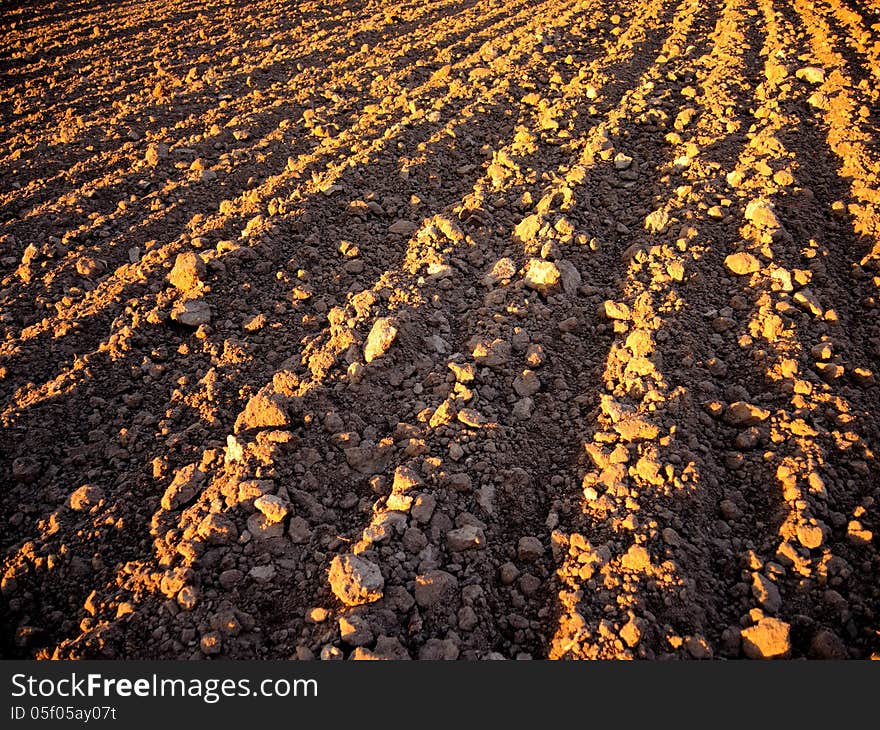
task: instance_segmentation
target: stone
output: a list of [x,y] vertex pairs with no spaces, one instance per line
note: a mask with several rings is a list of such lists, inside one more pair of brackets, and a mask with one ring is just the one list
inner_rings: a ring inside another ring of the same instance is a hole
[[472,355],[477,363],[485,365],[491,368],[500,368],[506,366],[510,360],[512,349],[510,342],[497,338],[489,342],[481,341],[476,344],[472,351]]
[[83,256],[78,259],[76,265],[77,272],[83,276],[89,278],[99,276],[105,272],[107,268],[106,263],[102,260],[87,256]]
[[259,583],[268,583],[272,581],[276,574],[276,569],[273,565],[269,564],[265,565],[254,566],[249,572],[249,576]]
[[641,631],[635,618],[631,616],[627,623],[622,626],[619,632],[620,637],[628,647],[633,648],[638,644],[641,638]]
[[429,608],[437,604],[458,588],[458,581],[456,577],[444,570],[431,570],[417,576],[415,580],[415,601],[422,608]]
[[751,274],[760,270],[761,266],[760,261],[754,256],[747,252],[738,252],[727,256],[724,263],[726,268],[730,273],[741,276]]
[[499,579],[503,585],[510,585],[520,576],[520,570],[513,562],[506,562],[499,567]]
[[212,631],[204,634],[200,640],[200,648],[204,654],[209,656],[219,654],[222,649],[222,640],[220,634]]
[[540,559],[544,554],[545,550],[540,540],[534,536],[524,536],[519,539],[517,546],[517,555],[520,560],[527,562],[532,562]]
[[190,464],[177,471],[171,483],[163,495],[160,505],[167,510],[176,510],[191,501],[201,489],[205,481],[205,473],[199,469],[196,464]]
[[483,530],[473,525],[465,525],[463,527],[451,530],[446,535],[447,543],[451,551],[458,552],[474,548],[485,548],[485,537]]
[[582,277],[579,271],[574,264],[564,259],[557,262],[557,267],[560,273],[562,284],[562,288],[565,294],[572,297],[576,295],[582,283]]
[[772,614],[778,613],[781,606],[781,599],[779,591],[776,585],[765,576],[758,572],[753,573],[752,589],[752,593],[761,608],[765,611]]
[[458,646],[452,639],[445,639],[431,638],[420,648],[418,656],[419,660],[436,661],[453,661],[458,659],[460,651]]
[[83,485],[71,493],[68,499],[68,505],[72,510],[80,512],[88,511],[104,499],[104,493],[102,489],[96,486],[90,485]]
[[382,598],[384,587],[384,580],[378,565],[360,556],[349,554],[335,556],[331,562],[329,574],[329,580],[332,591],[345,605],[354,606],[374,602]]
[[185,326],[195,328],[210,323],[212,314],[210,306],[203,299],[190,299],[185,301],[176,303],[171,312],[171,319],[176,322]]
[[497,261],[483,278],[483,283],[488,286],[496,284],[502,281],[512,279],[516,274],[518,269],[514,261],[508,257],[503,257]]
[[821,629],[816,633],[811,642],[810,647],[810,657],[815,659],[826,660],[842,660],[848,658],[848,654],[845,644],[836,634],[829,630],[825,629]]
[[442,485],[457,492],[468,492],[472,490],[473,486],[471,477],[466,472],[454,472],[444,477],[442,481]]
[[724,418],[727,423],[734,426],[746,428],[757,425],[767,419],[770,415],[769,411],[752,404],[742,401],[738,401],[729,405],[725,413]]
[[394,222],[388,229],[389,233],[404,236],[410,236],[417,230],[418,226],[410,220],[400,219]]
[[422,485],[423,481],[416,471],[410,465],[401,465],[396,468],[393,479],[392,488],[392,492],[405,492]]
[[751,659],[774,659],[787,658],[791,653],[790,634],[790,624],[775,618],[764,617],[757,624],[741,631],[742,647],[746,656]]
[[205,516],[200,522],[197,529],[197,534],[209,544],[219,546],[232,544],[238,537],[238,531],[233,521],[227,515],[220,513],[212,512]]
[[264,515],[268,522],[273,524],[282,522],[287,516],[289,512],[289,506],[287,502],[277,495],[269,494],[264,494],[254,500],[254,506],[260,513]]
[[267,395],[263,393],[258,393],[249,399],[244,409],[239,415],[235,423],[235,429],[237,433],[254,429],[280,429],[287,428],[291,423],[282,397],[276,394]]
[[524,279],[525,285],[529,288],[536,291],[545,296],[555,293],[560,289],[562,283],[561,274],[555,263],[541,259],[534,258],[529,261]]
[[515,403],[512,409],[512,415],[515,420],[522,421],[526,421],[531,419],[534,407],[534,399],[527,397],[519,400]]
[[172,268],[167,277],[168,281],[176,288],[184,292],[189,292],[198,287],[206,275],[206,267],[200,256],[193,252],[186,252],[178,255]]
[[752,200],[747,204],[745,212],[745,218],[759,228],[765,229],[773,231],[779,229],[781,226],[772,204],[762,200]]
[[430,521],[436,507],[436,499],[433,495],[427,494],[420,494],[415,499],[410,511],[413,518],[418,522],[424,524]]
[[825,79],[825,72],[823,68],[812,66],[806,66],[797,70],[795,74],[797,78],[810,84],[817,85],[824,83]]
[[147,149],[145,155],[145,160],[147,164],[153,167],[157,166],[160,161],[168,157],[169,149],[168,145],[164,143],[159,143],[157,144],[150,144]]
[[366,362],[369,363],[385,354],[391,346],[398,334],[398,330],[393,319],[388,317],[380,317],[374,323],[367,338],[364,348],[364,357]]
[[815,293],[810,288],[805,288],[796,292],[793,296],[793,300],[804,309],[812,315],[817,317],[822,315],[823,309]]
[[620,171],[628,169],[631,165],[633,161],[632,157],[625,154],[625,153],[620,152],[615,155],[614,160],[614,168]]
[[536,214],[533,214],[528,216],[515,226],[513,237],[516,242],[523,244],[527,244],[536,236],[542,225],[542,217]]
[[514,391],[521,397],[528,397],[534,395],[540,390],[541,382],[537,374],[532,369],[526,369],[514,379],[513,384]]
[[808,523],[802,523],[797,526],[796,531],[798,542],[804,547],[811,550],[819,548],[822,544],[824,539],[823,532],[820,526]]
[[611,300],[607,300],[601,305],[600,314],[610,320],[618,320],[625,321],[630,319],[631,313],[629,306],[624,303],[619,303]]
[[301,517],[296,516],[292,517],[288,526],[288,536],[294,544],[307,544],[311,538],[312,533],[308,521]]
[[372,642],[374,638],[374,634],[368,623],[363,617],[355,615],[340,616],[338,623],[339,627],[340,637],[342,641],[354,647],[364,646]]

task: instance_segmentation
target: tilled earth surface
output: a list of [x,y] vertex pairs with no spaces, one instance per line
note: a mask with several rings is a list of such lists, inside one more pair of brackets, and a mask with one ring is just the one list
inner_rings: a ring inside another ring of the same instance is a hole
[[858,658],[880,652],[878,517],[880,287],[880,16],[870,0],[648,0],[128,1],[81,0],[4,6],[0,22],[0,420],[2,583],[0,652],[5,657],[244,658]]

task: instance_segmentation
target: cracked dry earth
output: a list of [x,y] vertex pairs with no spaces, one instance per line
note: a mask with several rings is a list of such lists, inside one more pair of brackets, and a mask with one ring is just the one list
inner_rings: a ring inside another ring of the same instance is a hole
[[0,651],[8,658],[867,658],[880,652],[878,397],[880,249],[880,17],[870,0],[540,0],[119,2],[81,0],[3,9],[0,167],[0,368],[2,572]]

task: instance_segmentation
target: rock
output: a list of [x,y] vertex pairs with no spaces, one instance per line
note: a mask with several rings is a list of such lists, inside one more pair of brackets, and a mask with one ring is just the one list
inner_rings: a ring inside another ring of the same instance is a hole
[[533,395],[540,390],[541,384],[539,377],[533,370],[527,369],[514,379],[513,384],[514,391],[521,397],[528,397]]
[[446,639],[430,638],[421,648],[418,656],[419,660],[436,661],[442,660],[447,661],[453,661],[458,659],[460,651],[456,643],[450,639]]
[[191,611],[195,609],[198,604],[200,596],[198,590],[193,586],[186,585],[176,594],[176,601],[181,608],[186,611]]
[[796,533],[799,543],[804,547],[811,550],[821,547],[824,539],[823,532],[820,526],[804,522],[798,525],[796,529]]
[[520,560],[527,562],[532,562],[540,559],[543,555],[545,551],[544,547],[539,539],[533,536],[524,536],[519,539],[517,547],[517,555]]
[[189,292],[198,287],[206,274],[206,267],[200,256],[193,252],[178,254],[173,267],[167,277],[168,281],[180,291]]
[[519,400],[515,403],[512,409],[512,415],[515,420],[522,421],[526,421],[531,419],[534,407],[534,402],[532,398],[527,397]]
[[190,464],[177,471],[171,483],[165,492],[161,500],[161,506],[167,510],[176,510],[191,501],[201,489],[205,481],[205,473],[198,468],[196,464]]
[[741,631],[742,645],[743,651],[749,659],[772,659],[787,658],[790,654],[791,649],[790,640],[790,625],[777,618],[763,618],[755,625]]
[[364,357],[366,362],[369,363],[385,354],[388,350],[398,334],[398,330],[393,319],[388,317],[381,317],[376,320],[371,329],[364,348]]
[[561,284],[561,274],[555,263],[546,260],[534,258],[529,261],[524,279],[524,281],[527,287],[536,291],[545,296],[559,291]]
[[249,572],[249,576],[259,583],[268,583],[272,581],[276,574],[276,568],[270,564],[268,565],[264,565],[254,566]]
[[516,274],[518,269],[514,261],[510,257],[505,257],[498,260],[487,274],[483,278],[483,283],[488,286],[491,286],[505,280],[511,280]]
[[421,608],[429,608],[435,605],[445,598],[453,591],[458,588],[458,581],[456,577],[447,572],[440,570],[431,570],[417,576],[415,580],[415,601]]
[[513,562],[506,562],[499,567],[499,579],[503,585],[510,585],[520,576],[520,570]]
[[753,595],[762,609],[772,614],[778,613],[781,606],[781,599],[779,591],[776,585],[761,573],[756,572],[753,574],[752,589]]
[[562,282],[562,288],[565,294],[572,297],[576,295],[582,283],[582,278],[580,273],[576,267],[569,261],[564,259],[557,262],[557,267],[560,273]]
[[824,83],[825,79],[825,72],[823,68],[812,66],[807,66],[797,70],[795,74],[797,78],[810,84],[817,85]]
[[384,579],[378,566],[365,558],[350,554],[335,556],[331,562],[329,574],[329,580],[332,591],[345,605],[354,606],[373,602],[383,598]]
[[619,634],[621,638],[628,647],[633,648],[638,644],[641,638],[641,631],[635,618],[631,616],[627,623],[620,629]]
[[497,337],[496,339],[490,342],[480,341],[473,348],[472,355],[478,364],[483,364],[492,368],[501,368],[507,365],[510,359],[512,348],[510,343]]
[[457,492],[469,492],[472,490],[473,486],[471,477],[466,472],[454,472],[444,477],[442,481],[442,486],[453,490]]
[[610,320],[618,320],[625,321],[630,319],[631,313],[629,306],[624,303],[619,303],[611,300],[607,300],[601,305],[600,312],[601,315]]
[[389,233],[404,236],[410,236],[418,229],[418,225],[409,220],[399,219],[394,222],[388,229]]
[[104,261],[87,256],[83,256],[78,259],[76,265],[77,272],[83,276],[89,278],[99,276],[106,271],[107,266]]
[[219,654],[222,649],[222,640],[220,634],[212,631],[204,634],[200,640],[200,648],[204,654],[209,656]]
[[737,275],[748,275],[759,271],[761,267],[759,260],[751,254],[746,252],[738,252],[727,256],[724,263],[727,270],[731,273]]
[[793,296],[793,300],[809,313],[817,317],[823,315],[823,309],[817,297],[813,291],[808,288],[804,288],[796,292]]
[[198,525],[197,532],[208,544],[220,546],[232,544],[238,537],[238,531],[233,521],[227,516],[221,513],[212,512],[205,516]]
[[71,493],[68,499],[68,505],[72,510],[80,512],[87,511],[104,499],[104,491],[98,487],[91,485],[83,485]]
[[231,590],[237,586],[244,578],[244,574],[239,569],[229,569],[220,573],[218,580],[221,586],[225,590]]
[[759,228],[765,229],[773,231],[779,229],[781,226],[772,204],[762,200],[752,200],[747,204],[745,212],[745,218]]
[[458,552],[473,548],[485,548],[485,537],[483,530],[473,525],[466,525],[464,526],[447,532],[446,537],[449,549],[455,552]]
[[615,155],[614,160],[614,168],[620,171],[628,169],[631,165],[634,159],[624,153],[620,152]]
[[372,642],[374,637],[373,632],[367,622],[363,617],[355,615],[349,615],[339,617],[339,625],[340,637],[343,641],[351,646],[356,647],[364,646]]
[[[409,654],[398,638],[382,635],[377,638],[372,654],[374,659],[387,660],[410,660],[411,658]],[[355,651],[361,651],[360,648]]]
[[650,233],[657,234],[665,232],[669,226],[670,220],[668,212],[662,208],[652,212],[645,217],[644,222],[644,229]]
[[864,546],[870,544],[873,538],[873,532],[863,526],[859,520],[850,520],[847,525],[847,540],[851,545],[858,546]]
[[523,244],[527,244],[536,236],[542,225],[542,218],[537,213],[526,217],[515,227],[513,237],[516,242]]
[[848,654],[845,644],[836,634],[826,629],[822,629],[816,633],[811,642],[810,647],[810,654],[811,658],[825,660],[842,660],[848,658]]
[[295,516],[292,517],[288,526],[288,535],[294,544],[305,544],[310,541],[312,533],[308,521],[300,516]]
[[190,299],[182,302],[179,302],[172,308],[171,315],[172,320],[186,326],[194,328],[208,324],[211,320],[211,308],[203,299]]
[[267,395],[263,393],[258,393],[250,398],[244,409],[236,420],[234,430],[238,433],[254,429],[280,429],[287,428],[291,423],[282,397],[275,394]]
[[739,427],[749,427],[754,426],[764,421],[770,416],[770,412],[767,410],[743,401],[738,401],[729,405],[724,416],[725,421],[731,425]]
[[145,160],[147,164],[153,167],[157,166],[160,161],[168,157],[169,149],[167,144],[163,143],[159,143],[157,144],[150,144],[147,149],[145,156]]
[[416,497],[410,512],[413,518],[418,522],[424,524],[430,521],[436,507],[436,499],[433,495],[427,494],[422,494]]
[[254,500],[254,506],[260,513],[264,515],[268,522],[273,524],[282,522],[287,516],[289,512],[289,507],[288,503],[277,495],[269,494],[264,494]]

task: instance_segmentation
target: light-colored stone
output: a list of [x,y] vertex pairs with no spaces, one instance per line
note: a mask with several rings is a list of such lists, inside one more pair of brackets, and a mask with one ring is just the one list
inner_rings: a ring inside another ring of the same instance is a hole
[[349,554],[335,556],[331,562],[329,574],[329,580],[332,591],[345,605],[354,606],[374,602],[383,597],[384,579],[378,565],[360,556]]
[[743,650],[747,657],[754,659],[778,659],[788,657],[791,651],[790,638],[790,625],[778,619],[769,617],[761,619],[755,626],[741,630],[742,644]]
[[557,292],[561,288],[562,280],[561,274],[555,263],[541,259],[534,258],[529,261],[524,280],[527,287],[536,291],[545,296]]
[[726,268],[730,273],[741,276],[751,274],[756,272],[761,269],[760,261],[754,256],[747,252],[738,252],[727,256],[724,263]]
[[393,319],[389,317],[381,317],[376,320],[371,329],[364,348],[364,357],[366,362],[369,363],[385,354],[391,346],[398,334],[398,329]]

